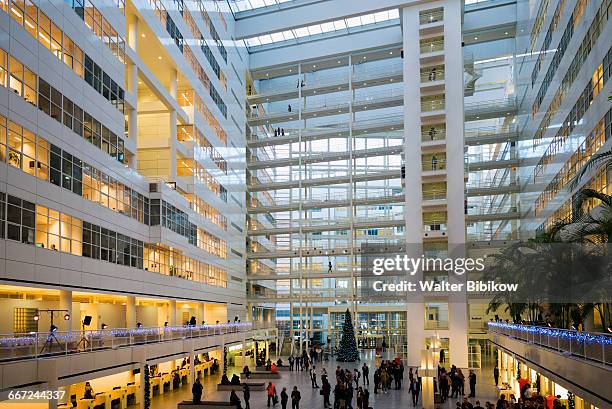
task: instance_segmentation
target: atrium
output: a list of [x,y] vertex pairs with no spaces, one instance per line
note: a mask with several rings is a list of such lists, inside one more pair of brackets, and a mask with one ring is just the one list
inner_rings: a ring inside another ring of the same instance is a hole
[[612,315],[612,27],[612,0],[188,0],[0,0],[0,315],[0,408],[22,405],[54,409],[264,408],[285,388],[295,405],[294,386],[300,390],[302,407],[347,408],[418,408],[505,409],[612,409]]

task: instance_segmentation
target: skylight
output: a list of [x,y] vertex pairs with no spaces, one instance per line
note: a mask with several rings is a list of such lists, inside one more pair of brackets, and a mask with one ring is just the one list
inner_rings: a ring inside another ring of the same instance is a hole
[[[326,33],[351,29],[349,28],[360,27],[392,20],[399,19],[399,9],[392,9],[390,10],[354,17],[337,20],[284,31],[245,39],[245,42],[248,47],[253,47],[290,40],[296,40]],[[283,0],[244,0],[244,1],[256,3],[271,2],[280,2]]]
[[229,0],[228,2],[230,6],[235,13],[249,10],[254,9],[272,6],[291,1],[294,0]]

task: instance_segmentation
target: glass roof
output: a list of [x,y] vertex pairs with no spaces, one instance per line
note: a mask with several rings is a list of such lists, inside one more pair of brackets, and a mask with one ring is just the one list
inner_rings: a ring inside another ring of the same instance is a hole
[[[399,19],[399,9],[392,9],[390,10],[359,16],[332,21],[284,31],[245,39],[245,42],[248,47],[254,47],[284,41],[302,39],[317,35],[373,24],[396,19]],[[275,1],[280,2],[283,0],[244,0],[254,2],[264,1],[268,2]]]
[[228,0],[229,5],[234,13],[260,8],[272,6],[291,1],[294,0]]

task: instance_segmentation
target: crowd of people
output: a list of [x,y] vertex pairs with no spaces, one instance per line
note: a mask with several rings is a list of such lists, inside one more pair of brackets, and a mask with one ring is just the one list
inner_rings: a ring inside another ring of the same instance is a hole
[[[316,365],[323,360],[322,354],[315,352],[309,355],[305,352],[301,355],[288,357],[290,371],[308,371],[312,389],[318,389],[323,401],[323,409],[372,409],[370,405],[370,368],[366,362],[352,369],[337,366],[333,387],[326,369]],[[476,397],[476,373],[470,369],[466,377],[461,369],[452,364],[448,370],[438,364],[437,376],[434,380],[434,390],[437,404],[445,403],[449,399],[457,399],[456,409],[549,409],[564,409],[559,396],[550,403],[542,396],[532,392],[529,381],[521,386],[521,393],[518,399],[512,394],[507,398],[502,394],[496,402],[484,402],[484,408]],[[373,394],[387,394],[393,390],[402,390],[405,368],[400,358],[393,360],[383,360],[372,375]],[[302,395],[297,386],[283,387],[279,393],[274,382],[269,382],[266,387],[267,407],[277,407],[280,403],[280,409],[287,409],[290,401],[292,409],[299,409]],[[422,388],[422,379],[417,369],[408,368],[407,383],[413,407],[418,406]],[[231,381],[225,373],[220,384],[242,386],[242,395],[245,409],[250,409],[251,392],[248,383],[242,383],[237,375],[233,375]],[[242,402],[235,390],[230,393],[230,403],[242,409]],[[200,401],[202,385],[197,381],[194,385],[194,400]],[[494,370],[493,375],[497,386],[499,379],[499,370]],[[276,365],[268,360],[266,368]],[[276,364],[283,367],[283,361],[279,359]]]

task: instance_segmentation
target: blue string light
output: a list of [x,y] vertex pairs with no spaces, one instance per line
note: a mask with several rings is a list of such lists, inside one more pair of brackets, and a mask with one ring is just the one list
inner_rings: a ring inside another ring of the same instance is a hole
[[498,328],[508,330],[515,330],[537,335],[563,339],[570,341],[576,341],[582,343],[603,345],[604,346],[608,346],[612,345],[612,336],[604,334],[599,334],[554,328],[523,325],[510,323],[492,322],[488,322],[488,327]]

